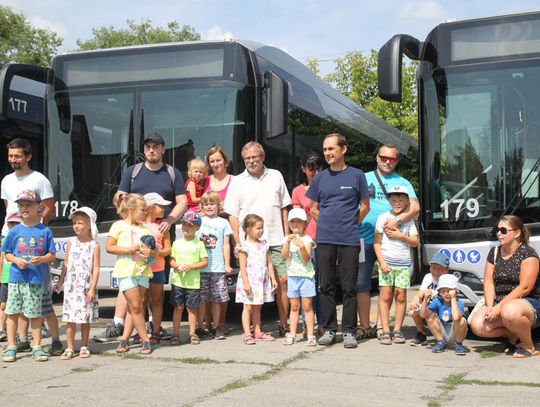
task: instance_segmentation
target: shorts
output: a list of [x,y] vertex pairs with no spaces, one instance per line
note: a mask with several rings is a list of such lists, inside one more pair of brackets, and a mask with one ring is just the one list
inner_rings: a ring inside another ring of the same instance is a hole
[[528,297],[522,298],[524,300],[528,302],[528,303],[531,307],[532,308],[534,317],[531,329],[533,329],[539,326],[540,326],[540,319],[539,321],[538,316],[540,313],[540,301],[534,298]]
[[42,308],[43,285],[39,284],[23,283],[9,283],[8,290],[8,299],[5,311],[7,315],[21,314],[30,319],[41,318]]
[[270,260],[272,263],[276,276],[287,276],[288,261],[281,256],[282,245],[278,246],[270,246],[269,250]]
[[[456,342],[454,329],[454,325],[453,321],[451,322],[444,322],[439,319],[438,319],[441,331],[442,336],[446,343],[452,344]],[[467,329],[468,331],[468,326]]]
[[52,298],[53,292],[50,286],[50,285],[45,284],[43,287],[42,303],[41,308],[42,306],[41,316],[45,318],[55,315]]
[[153,272],[153,277],[149,279],[149,284],[165,284],[166,281],[165,276],[165,272],[163,271],[159,271],[157,272]]
[[394,287],[399,288],[406,289],[410,287],[410,266],[389,266],[390,271],[386,274],[382,272],[379,264],[378,269],[379,287]]
[[118,278],[118,287],[120,292],[123,292],[136,287],[141,286],[145,288],[149,288],[149,278],[147,277],[121,277],[123,278]]
[[297,276],[288,276],[288,281],[287,294],[289,298],[301,298],[316,297],[316,288],[315,281],[313,278]]
[[221,303],[229,301],[229,296],[226,277],[224,273],[201,273],[200,302],[205,303],[210,302]]
[[8,298],[8,283],[2,283],[0,289],[0,303],[6,303]]
[[358,274],[356,284],[356,292],[371,292],[372,280],[373,268],[376,260],[376,256],[372,244],[366,244],[364,247],[365,262],[359,263],[359,267]]
[[199,308],[201,301],[200,289],[190,289],[179,287],[172,285],[171,287],[170,302],[175,308],[181,307],[194,308]]

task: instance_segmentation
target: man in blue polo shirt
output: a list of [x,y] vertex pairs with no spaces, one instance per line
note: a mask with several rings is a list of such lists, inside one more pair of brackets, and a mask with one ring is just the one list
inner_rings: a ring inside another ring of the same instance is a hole
[[[357,333],[358,339],[374,336],[376,328],[370,330],[371,281],[372,271],[376,258],[373,245],[375,225],[379,215],[390,210],[391,206],[385,192],[396,186],[403,186],[407,188],[410,201],[409,208],[394,219],[387,221],[384,230],[398,229],[401,224],[416,218],[420,210],[418,199],[410,182],[395,172],[399,157],[399,151],[395,145],[385,144],[380,147],[376,159],[377,166],[375,170],[365,174],[369,192],[370,204],[370,211],[359,226],[358,233],[360,239],[364,239],[364,253],[365,261],[359,264],[358,277],[356,287],[358,312],[360,323]],[[380,326],[379,317],[376,326]]]
[[335,297],[336,291],[336,284],[339,280],[343,294],[343,307],[342,320],[343,342],[345,348],[357,348],[355,335],[357,322],[356,313],[356,285],[360,244],[357,233],[358,225],[369,211],[369,195],[366,180],[363,172],[346,164],[345,157],[348,147],[347,139],[341,134],[334,133],[325,136],[323,143],[323,152],[329,168],[316,175],[305,196],[312,200],[311,213],[317,220],[316,247],[316,255],[320,278],[320,305],[324,317],[323,326],[326,332],[319,340],[319,345],[328,346],[335,343],[335,335],[338,328]]

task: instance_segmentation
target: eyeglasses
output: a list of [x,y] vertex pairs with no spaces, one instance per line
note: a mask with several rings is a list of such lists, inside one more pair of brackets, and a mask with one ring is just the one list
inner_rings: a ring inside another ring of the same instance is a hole
[[398,159],[397,157],[390,157],[386,156],[378,155],[379,159],[383,162],[390,163],[395,163],[399,160]]
[[498,227],[497,226],[496,231],[498,234],[499,232],[504,235],[506,235],[508,231],[514,231],[518,229],[511,229],[504,227]]
[[261,156],[259,155],[255,155],[257,156],[253,156],[245,157],[242,159],[246,162],[252,161],[256,161],[256,160],[260,159]]

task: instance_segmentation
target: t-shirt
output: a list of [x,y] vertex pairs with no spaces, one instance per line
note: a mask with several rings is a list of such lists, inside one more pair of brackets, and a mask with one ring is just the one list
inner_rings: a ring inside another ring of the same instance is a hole
[[[305,277],[313,279],[315,275],[315,272],[313,264],[311,260],[306,263],[302,260],[299,250],[298,246],[292,240],[289,247],[290,254],[290,258],[287,263],[287,275],[292,276]],[[302,238],[304,245],[312,244],[312,248],[317,247],[310,236],[306,234],[303,235]],[[286,236],[282,244],[286,244],[287,238]]]
[[[385,212],[389,212],[392,208],[381,187],[375,175],[375,170],[365,174],[366,180],[368,187],[370,199],[370,210],[358,228],[358,235],[362,238],[366,244],[373,244],[375,226],[378,216]],[[413,188],[409,181],[397,174],[396,172],[389,176],[380,176],[381,180],[387,191],[396,186],[405,186],[408,190],[409,198],[416,199],[417,197]]]
[[[137,252],[127,255],[118,255],[114,267],[112,277],[118,278],[133,277],[145,277],[152,278],[153,274],[147,261]],[[117,246],[122,247],[129,247],[140,242],[140,238],[144,235],[151,235],[152,233],[148,228],[142,225],[132,225],[123,220],[120,220],[113,223],[109,231],[109,236],[117,240]]]
[[[258,178],[253,176],[246,170],[234,178],[230,184],[224,204],[224,211],[238,219],[240,225],[248,214],[256,214],[263,218],[264,222],[264,231],[262,239],[267,241],[269,246],[277,246],[281,245],[284,234],[282,216],[282,209],[290,205],[291,201],[287,188],[282,175],[279,171],[271,169],[265,167],[262,175]],[[240,233],[240,237],[243,242],[244,239],[244,233]]]
[[[183,264],[195,264],[208,256],[203,242],[196,238],[192,240],[188,241],[182,238],[174,242],[172,246],[171,256],[178,265]],[[189,289],[200,289],[200,269],[193,269],[186,272],[175,270],[171,273],[170,284],[179,287]]]
[[[154,223],[144,222],[144,226],[150,230],[152,235],[155,239],[156,243],[156,248],[161,251],[163,248],[164,233],[160,232],[159,229],[160,223]],[[151,267],[152,272],[159,272],[165,270],[165,260],[163,256],[157,256],[154,261]]]
[[[451,304],[445,305],[441,297],[437,297],[431,301],[431,302],[428,306],[428,310],[436,313],[439,319],[444,323],[449,323],[453,321]],[[464,306],[463,302],[459,299],[457,299],[457,304],[461,315],[464,315]]]
[[[43,256],[49,253],[56,253],[52,231],[47,226],[40,224],[33,226],[26,226],[23,224],[19,224],[10,229],[8,234],[4,240],[2,246],[2,251],[6,253],[11,253],[16,257],[29,261],[34,257]],[[44,263],[37,265],[29,264],[26,269],[21,269],[14,263],[10,267],[9,280],[10,283],[25,283],[38,284],[42,285],[46,282],[45,278],[48,265]]]
[[[32,171],[30,174],[22,176],[16,176],[14,172],[4,177],[1,183],[1,198],[7,201],[6,214],[9,214],[18,212],[18,207],[15,201],[19,193],[25,190],[31,190],[39,194],[42,200],[48,199],[54,196],[51,184],[47,178],[44,175],[37,171]],[[5,236],[8,232],[7,224],[3,223],[2,234]]]
[[320,212],[317,224],[316,241],[319,245],[321,243],[350,246],[359,246],[360,242],[357,233],[357,217],[361,199],[368,198],[368,190],[364,174],[360,169],[348,166],[343,171],[334,171],[327,169],[317,174],[314,178],[311,185],[306,194],[308,198],[319,203]]
[[[389,211],[380,215],[377,220],[375,229],[376,233],[382,234],[381,249],[384,260],[390,265],[395,266],[411,266],[411,249],[409,245],[403,241],[398,239],[392,239],[384,233],[383,227],[387,220],[397,217]],[[398,230],[407,236],[417,236],[418,234],[416,227],[413,221],[411,220],[400,225]]]
[[[522,261],[530,257],[539,258],[535,250],[527,244],[521,244],[512,256],[505,261],[502,256],[500,246],[497,250],[497,257],[494,264],[494,248],[491,249],[486,260],[490,263],[495,265],[493,277],[495,289],[495,301],[499,302],[507,295],[519,285],[521,266]],[[537,279],[535,285],[527,297],[532,297],[540,300],[540,279]]]
[[424,276],[420,286],[419,290],[431,290],[436,296],[436,291],[438,284],[439,283],[435,282],[431,273],[429,273],[425,275]]
[[178,170],[174,167],[175,177],[175,182],[173,187],[172,180],[168,172],[165,163],[158,171],[152,171],[143,165],[140,172],[133,181],[133,185],[130,184],[134,166],[128,167],[123,175],[120,183],[118,189],[120,191],[137,193],[143,195],[152,192],[158,193],[163,199],[171,201],[171,205],[165,208],[165,216],[168,216],[176,204],[176,196],[182,195],[186,193],[182,176]]
[[229,239],[229,237],[232,233],[232,230],[228,221],[220,217],[211,218],[207,216],[202,216],[202,224],[197,234],[198,239],[203,242],[208,256],[208,266],[202,269],[201,272],[208,273],[225,273],[225,265],[224,252],[223,248],[225,239]]
[[311,200],[305,196],[307,191],[304,185],[299,185],[293,189],[292,194],[292,205],[299,205],[306,213],[308,217],[308,221],[305,232],[308,236],[309,235],[314,241],[316,237],[316,232],[317,224],[314,218],[311,218],[310,213],[311,204]]

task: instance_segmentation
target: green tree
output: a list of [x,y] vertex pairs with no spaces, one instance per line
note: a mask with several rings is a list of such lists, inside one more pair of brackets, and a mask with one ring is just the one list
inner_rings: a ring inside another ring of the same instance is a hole
[[157,27],[152,27],[151,21],[147,19],[137,23],[133,20],[127,20],[127,28],[116,29],[111,26],[92,30],[93,38],[86,40],[77,39],[77,44],[80,50],[88,50],[126,46],[158,43],[200,40],[201,36],[196,32],[194,28],[188,25],[180,25],[177,21],[167,22],[167,28]]
[[10,7],[4,6],[0,6],[0,66],[7,63],[12,62],[22,63],[42,66],[46,67],[51,65],[52,60],[62,42],[58,34],[47,29],[35,28],[27,21],[23,13],[15,13]]

